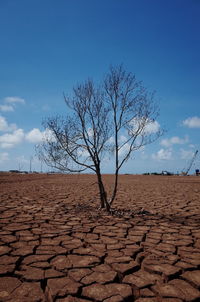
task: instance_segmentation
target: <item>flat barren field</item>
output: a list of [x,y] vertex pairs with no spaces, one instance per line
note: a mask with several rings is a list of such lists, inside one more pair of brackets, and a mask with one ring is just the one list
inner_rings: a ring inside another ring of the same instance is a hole
[[[33,174],[27,175],[3,173],[0,176],[0,301],[25,302],[54,302],[79,302],[94,301],[117,302],[123,301],[154,302],[161,301],[165,302],[200,301],[200,177],[190,176],[145,176],[121,175],[118,194],[112,215],[98,209],[99,204],[97,183],[94,175],[87,175]],[[114,176],[104,175],[107,191],[110,192]]]

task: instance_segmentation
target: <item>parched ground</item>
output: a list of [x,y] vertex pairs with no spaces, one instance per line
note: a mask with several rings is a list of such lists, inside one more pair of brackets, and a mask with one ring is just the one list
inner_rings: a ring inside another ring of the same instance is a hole
[[[97,209],[98,205],[98,194],[95,176],[91,175],[48,175],[42,174],[22,175],[1,173],[0,179],[0,301],[25,302],[53,301],[60,302],[75,302],[98,301],[113,302],[128,301],[147,302],[162,301],[167,302],[200,301],[200,177],[162,176],[142,176],[124,175],[120,176],[120,181],[118,197],[115,204],[115,211],[113,215],[108,215],[104,212]],[[112,175],[104,175],[108,192],[113,180]]]

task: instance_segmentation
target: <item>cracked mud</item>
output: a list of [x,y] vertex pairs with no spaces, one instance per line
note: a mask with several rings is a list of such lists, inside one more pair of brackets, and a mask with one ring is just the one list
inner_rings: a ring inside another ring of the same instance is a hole
[[[21,175],[1,173],[0,179],[0,301],[25,302],[37,302],[41,301],[52,302],[78,302],[94,301],[117,302],[124,301],[151,302],[162,301],[167,302],[200,301],[200,178],[196,177],[160,176],[142,176],[120,175],[119,191],[112,216],[98,209],[98,191],[95,176],[91,175],[47,175],[43,174]],[[108,192],[113,180],[111,175],[104,175]]]

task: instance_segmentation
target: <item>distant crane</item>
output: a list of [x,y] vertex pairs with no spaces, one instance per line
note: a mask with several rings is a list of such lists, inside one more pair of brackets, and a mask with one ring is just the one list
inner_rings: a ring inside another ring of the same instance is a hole
[[182,171],[182,175],[186,175],[184,176],[188,175],[189,172],[191,168],[198,153],[198,150],[196,150],[190,162],[189,163],[188,167],[186,167],[188,168],[184,170],[186,171]]

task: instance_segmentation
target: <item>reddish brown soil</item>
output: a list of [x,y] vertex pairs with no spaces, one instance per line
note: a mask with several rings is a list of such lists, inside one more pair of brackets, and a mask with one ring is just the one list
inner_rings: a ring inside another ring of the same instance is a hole
[[[113,302],[128,301],[147,302],[162,301],[167,302],[200,301],[200,177],[156,176],[138,176],[126,175],[120,176],[119,190],[113,215],[109,215],[97,209],[98,205],[98,193],[95,175],[49,175],[37,174],[29,175],[7,174],[1,173],[0,181],[0,301],[24,302],[55,301],[59,302],[98,301]],[[109,192],[113,180],[112,176],[106,175],[104,179]]]

